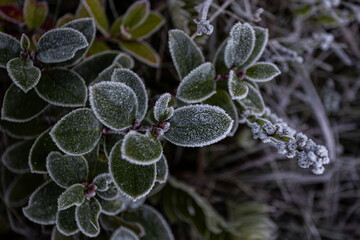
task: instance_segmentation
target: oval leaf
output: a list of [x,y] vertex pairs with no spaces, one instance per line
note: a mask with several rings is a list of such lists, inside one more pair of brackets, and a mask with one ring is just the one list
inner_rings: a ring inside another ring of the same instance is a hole
[[30,30],[39,28],[44,22],[46,18],[48,11],[48,6],[47,2],[36,2],[36,0],[25,0],[24,5],[24,9],[23,9],[25,21],[27,26]]
[[79,230],[75,218],[75,207],[73,207],[63,210],[59,210],[56,217],[56,226],[59,232],[66,236],[69,236],[74,234],[78,232]]
[[163,17],[159,14],[155,12],[151,12],[143,23],[138,26],[134,28],[129,30],[129,33],[133,39],[142,39],[146,38],[150,36],[155,32],[163,25],[165,21]]
[[1,67],[5,68],[8,61],[9,61],[14,58],[19,57],[20,55],[21,50],[20,43],[17,39],[5,33],[1,32],[0,33],[0,67]]
[[132,231],[124,227],[120,227],[113,233],[110,239],[111,240],[124,240],[122,239],[131,240],[139,240],[139,237]]
[[196,105],[192,106],[186,106],[176,109],[173,116],[170,120],[170,129],[164,134],[165,138],[174,144],[179,146],[190,147],[201,147],[215,143],[225,138],[232,128],[233,121],[229,115],[222,109],[218,107],[207,105]]
[[96,237],[100,232],[100,228],[98,220],[98,218],[101,212],[101,208],[100,203],[94,198],[89,199],[91,200],[85,200],[80,206],[76,207],[75,215],[76,219],[76,222],[78,227],[83,234],[89,237]]
[[129,41],[121,41],[119,44],[120,48],[127,52],[133,56],[140,61],[150,66],[154,67],[158,67],[160,63],[160,58],[158,54],[153,48],[152,46],[145,42]]
[[243,99],[237,101],[248,110],[250,110],[253,114],[257,115],[261,115],[264,113],[265,107],[262,96],[258,89],[257,89],[252,85],[247,83],[247,86],[249,90],[247,96]]
[[101,123],[97,119],[95,115],[91,109],[85,108],[81,108],[83,109],[78,109],[71,112],[58,121],[51,131],[50,135],[57,146],[61,150],[66,153],[70,155],[81,155],[89,152],[94,149],[101,137],[102,127]]
[[109,188],[110,183],[113,182],[110,174],[108,173],[104,173],[95,177],[93,181],[93,184],[97,186],[97,191],[107,191]]
[[18,142],[8,147],[3,154],[1,158],[4,165],[8,169],[12,172],[19,174],[29,172],[28,158],[31,147],[33,143],[32,139],[27,141],[24,141]]
[[160,183],[165,183],[167,179],[168,175],[168,165],[166,157],[165,158],[164,154],[163,154],[159,161],[156,162],[156,166],[157,176],[156,181]]
[[79,206],[84,202],[85,198],[85,187],[81,184],[74,184],[68,188],[62,193],[58,199],[58,209],[61,210],[67,209],[73,206]]
[[263,62],[259,62],[246,69],[246,78],[253,81],[258,82],[264,82],[272,80],[273,78],[277,76],[281,73],[277,66],[271,63]]
[[245,81],[237,77],[235,72],[232,69],[229,74],[228,86],[230,95],[232,99],[236,100],[240,100],[246,97],[249,91],[249,89]]
[[134,66],[134,59],[129,55],[125,53],[121,53],[115,58],[113,63],[117,63],[121,65],[123,68],[132,69]]
[[141,1],[137,1],[130,6],[127,10],[124,16],[122,23],[123,26],[128,28],[131,29],[135,28],[144,22],[148,16],[149,12],[150,4],[147,0],[139,0]]
[[158,121],[163,121],[167,120],[171,118],[174,112],[174,108],[168,106],[170,101],[171,101],[171,94],[167,93],[163,94],[162,94],[156,102],[154,108],[153,113],[154,111],[154,118]]
[[21,46],[21,49],[24,51],[29,49],[30,45],[30,41],[28,37],[27,38],[26,34],[23,33],[21,36],[20,42]]
[[109,35],[108,33],[109,23],[105,12],[101,4],[101,1],[97,0],[82,0],[81,2],[85,7],[89,14],[95,19],[97,27],[105,37]]

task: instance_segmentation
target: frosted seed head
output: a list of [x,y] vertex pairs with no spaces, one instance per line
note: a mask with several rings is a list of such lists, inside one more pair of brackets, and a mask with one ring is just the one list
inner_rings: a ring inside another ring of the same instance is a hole
[[308,158],[312,165],[313,164],[317,162],[317,158],[316,154],[312,151],[311,151],[307,153]]
[[266,122],[262,127],[262,128],[268,135],[272,135],[275,134],[276,129],[274,125],[272,123],[268,122]]
[[283,155],[287,154],[286,144],[282,142],[278,142],[277,144],[278,152],[279,154]]
[[325,169],[323,166],[321,166],[317,168],[313,168],[312,171],[314,174],[319,175],[323,174]]
[[300,132],[295,135],[295,139],[297,140],[297,144],[302,148],[304,148],[307,142],[308,138],[306,135]]
[[318,157],[323,158],[327,157],[328,155],[328,151],[326,147],[322,145],[318,145],[316,146],[316,150],[315,152]]

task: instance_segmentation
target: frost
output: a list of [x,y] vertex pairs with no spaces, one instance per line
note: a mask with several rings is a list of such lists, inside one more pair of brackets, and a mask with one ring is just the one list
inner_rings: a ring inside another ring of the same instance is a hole
[[113,62],[114,65],[115,63],[119,64],[124,68],[131,69],[133,68],[135,64],[134,63],[134,59],[129,55],[125,53],[121,53],[117,55]]
[[135,233],[128,229],[124,227],[120,227],[113,233],[110,239],[111,240],[117,240],[121,239],[128,240],[139,240],[139,238]]
[[70,236],[78,232],[79,230],[75,220],[75,207],[72,207],[67,209],[58,211],[58,212],[56,216],[56,226],[57,228],[60,233],[66,236]]
[[18,58],[14,58],[8,62],[6,66],[9,76],[16,85],[17,86],[22,89],[25,93],[29,91],[31,89],[39,82],[41,74],[41,72],[39,68],[33,66],[33,62],[30,60]]
[[28,50],[28,49],[30,46],[30,41],[28,37],[27,38],[26,34],[23,33],[21,36],[20,42],[21,46],[21,49],[24,51]]
[[64,210],[69,208],[73,206],[79,206],[84,202],[85,198],[85,187],[81,184],[78,183],[73,185],[68,188],[62,193],[58,199],[58,209],[60,210]]
[[196,34],[200,37],[203,33],[210,36],[213,31],[214,27],[211,25],[209,20],[206,20],[208,13],[210,7],[212,3],[212,0],[205,0],[204,2],[196,7],[197,8],[199,9],[199,16],[200,14],[199,20],[194,20],[194,21],[197,25],[197,30]]
[[248,93],[244,99],[238,100],[239,103],[244,106],[247,110],[247,111],[251,112],[251,114],[260,116],[261,115],[263,114],[265,110],[265,106],[261,94],[258,89],[255,88],[252,84],[246,83],[246,84],[248,88]]
[[168,169],[168,165],[167,160],[164,153],[158,162],[156,162],[156,167],[157,175],[156,182],[163,183],[165,183],[167,180],[169,171]]
[[162,94],[156,102],[154,108],[154,118],[158,121],[164,120],[163,121],[167,120],[171,118],[174,112],[174,108],[168,106],[170,101],[171,101],[171,94],[168,93]]
[[2,32],[0,32],[0,67],[6,67],[7,62],[14,58],[19,57],[20,55],[21,50],[20,43],[17,39],[9,35]]
[[104,173],[95,177],[93,181],[93,184],[97,186],[97,191],[102,191],[100,192],[107,191],[109,188],[109,184],[113,182],[110,174],[108,173]]
[[99,199],[103,199],[109,201],[116,200],[119,196],[119,191],[116,186],[114,182],[112,181],[111,181],[108,186],[109,186],[107,190],[105,191],[97,191],[96,193],[99,198]]
[[249,91],[249,87],[247,85],[243,80],[238,78],[233,70],[230,70],[228,82],[228,88],[231,98],[235,100],[239,100],[243,99],[247,96]]
[[246,78],[253,81],[258,82],[264,82],[272,80],[273,78],[277,76],[281,73],[277,66],[271,63],[265,62],[259,62],[246,69]]
[[83,234],[89,237],[96,237],[100,232],[100,228],[98,220],[98,218],[101,212],[101,206],[99,202],[94,198],[89,199],[91,200],[85,200],[80,206],[76,207],[75,215],[75,219],[78,227]]
[[29,172],[29,167],[27,159],[33,142],[32,140],[28,141],[21,141],[14,144],[6,148],[1,157],[2,162],[6,168],[12,172],[19,174],[23,174]]
[[202,64],[196,68],[191,71],[181,82],[177,90],[177,98],[187,103],[197,103],[203,101],[207,99],[217,92],[215,90],[216,86],[214,78],[215,80],[215,70],[212,64],[208,62],[203,64]]

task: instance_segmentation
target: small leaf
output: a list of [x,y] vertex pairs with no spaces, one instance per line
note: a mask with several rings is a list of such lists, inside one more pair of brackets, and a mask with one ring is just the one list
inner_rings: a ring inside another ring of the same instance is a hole
[[89,86],[92,86],[100,82],[109,81],[111,81],[111,77],[114,72],[114,70],[122,67],[119,64],[115,63],[111,65],[103,70],[94,81],[89,84]]
[[246,69],[246,78],[252,81],[259,82],[264,82],[272,80],[273,78],[277,76],[281,73],[277,66],[271,63],[263,62],[259,62]]
[[215,87],[216,89],[215,80],[215,70],[212,64],[208,62],[199,66],[191,71],[181,82],[177,90],[177,97],[184,102],[189,103],[197,103],[205,100],[215,94]]
[[159,14],[155,12],[150,12],[148,16],[144,22],[136,27],[129,30],[129,33],[133,39],[142,39],[146,38],[150,36],[155,32],[163,25],[165,21],[163,17]]
[[70,28],[57,28],[49,31],[42,35],[36,47],[37,57],[41,62],[46,63],[57,63],[66,61],[73,58],[78,50],[85,48],[89,45],[84,35],[80,31]]
[[187,34],[180,30],[176,29],[177,30],[169,30],[169,47],[172,59],[176,69],[179,75],[180,79],[182,79],[190,73],[194,69],[205,62],[204,57],[200,49],[195,43]]
[[133,58],[129,55],[125,53],[121,53],[115,58],[113,63],[117,63],[121,65],[123,68],[132,69],[134,66],[134,62]]
[[50,134],[49,136],[50,129],[47,129],[37,138],[31,148],[29,155],[29,165],[32,173],[47,173],[46,164],[46,159],[49,153],[53,151],[58,151],[58,147],[56,145],[52,140]]
[[89,14],[95,19],[97,27],[101,33],[105,36],[108,36],[109,23],[105,12],[101,4],[101,1],[97,0],[82,0],[81,2],[85,7]]
[[191,106],[186,106],[176,109],[173,116],[170,120],[170,128],[164,135],[164,137],[175,145],[187,147],[200,147],[212,144],[224,139],[231,130],[232,129],[233,121],[229,115],[222,109],[218,107],[207,105],[195,105]]
[[138,199],[143,197],[147,195],[150,191],[154,185],[156,178],[156,168],[155,164],[151,165],[136,165],[128,162],[121,157],[121,142],[118,142],[113,148],[110,155],[109,164],[109,172],[111,173],[115,183],[121,192],[126,196],[133,199]]
[[146,90],[145,86],[143,82],[137,74],[132,71],[128,69],[116,69],[113,74],[111,78],[112,83],[113,82],[119,82],[123,83],[129,87],[133,90],[135,94],[137,99],[138,105],[136,116],[137,120],[142,120],[146,114],[148,106],[148,99]]
[[111,175],[108,173],[104,173],[95,177],[93,181],[93,184],[97,186],[97,191],[107,191],[109,188],[110,183],[113,182]]
[[69,236],[74,234],[78,232],[79,230],[75,218],[75,207],[73,207],[63,210],[59,210],[56,217],[56,226],[59,232],[66,236]]
[[97,199],[111,200],[109,201],[116,200],[119,196],[119,191],[116,186],[114,182],[112,181],[111,181],[108,186],[109,186],[107,190],[105,191],[97,191],[97,193],[96,193],[99,198]]
[[221,43],[221,44],[219,48],[218,48],[214,57],[213,63],[216,71],[216,73],[221,74],[225,74],[228,70],[227,66],[226,66],[224,57],[225,53],[225,49],[228,41],[228,38]]
[[39,68],[33,66],[33,62],[30,60],[18,58],[14,58],[7,63],[7,70],[10,77],[15,84],[25,92],[27,92],[32,88],[39,82],[41,74],[41,72]]
[[105,140],[103,144],[104,150],[104,152],[107,158],[109,158],[112,147],[119,141],[124,138],[124,136],[120,134],[108,134],[107,136],[106,134]]
[[58,209],[61,210],[67,209],[73,206],[79,206],[84,202],[85,198],[85,187],[81,184],[74,184],[68,188],[62,193],[58,199]]
[[61,150],[66,153],[70,155],[81,155],[89,152],[94,149],[101,137],[102,127],[101,123],[97,119],[91,109],[85,108],[81,108],[83,109],[78,109],[71,112],[58,121],[53,128],[50,133],[50,135],[57,146]]
[[235,72],[232,69],[229,74],[228,86],[230,95],[232,99],[236,100],[240,100],[246,97],[249,91],[249,89],[245,81],[237,77]]
[[39,28],[44,22],[46,18],[48,11],[48,6],[47,2],[36,2],[36,0],[25,0],[23,12],[24,12],[24,16],[27,27],[31,30]]
[[23,33],[21,36],[20,42],[21,48],[24,51],[29,49],[30,45],[30,41],[28,37],[26,36],[27,35]]
[[134,120],[138,105],[136,96],[133,90],[125,84],[117,82],[101,82],[94,85],[89,88],[90,96],[89,100],[92,108],[95,114],[100,121],[106,126],[112,129],[117,130],[122,130],[127,128],[131,126]]
[[28,206],[23,208],[23,212],[26,217],[32,221],[39,224],[47,225],[51,224],[55,224],[56,220],[56,214],[58,210],[58,206],[57,201],[58,197],[62,194],[63,189],[59,187],[56,183],[50,180],[42,185],[36,190],[33,193],[30,197],[29,201]]
[[42,73],[40,81],[35,88],[36,91],[41,98],[51,104],[56,106],[67,107],[77,107],[84,106],[87,100],[87,89],[84,81],[79,74],[71,70],[64,69],[60,68],[54,68]]
[[227,43],[225,50],[225,61],[226,65],[229,69],[235,66],[241,65],[248,59],[254,48],[255,42],[255,33],[252,27],[247,23],[244,24],[238,23],[231,28],[230,37]]
[[160,58],[158,54],[153,48],[152,46],[145,42],[127,41],[121,41],[119,44],[120,48],[127,52],[133,56],[138,60],[152,67],[158,67],[160,63]]
[[27,140],[29,141],[24,141],[18,142],[8,147],[2,155],[1,159],[4,166],[12,172],[19,174],[29,172],[28,157],[30,150],[31,147],[33,143],[33,140]]
[[40,98],[38,96],[34,90],[30,90],[26,93],[25,93],[13,83],[7,90],[4,97],[3,104],[1,111],[1,119],[6,120],[13,122],[26,122],[31,120],[39,115],[48,107],[48,103],[47,103]]
[[174,108],[168,106],[170,101],[171,101],[171,94],[167,93],[163,94],[162,94],[156,102],[154,108],[154,118],[158,121],[163,121],[167,120],[171,118],[174,112]]
[[126,134],[124,139],[123,139],[121,148],[122,154],[122,158],[134,164],[145,165],[150,165],[156,162],[161,158],[162,154],[162,146],[159,140],[148,131],[145,135],[139,133],[135,131],[131,131]]
[[139,237],[132,231],[124,227],[120,227],[112,234],[110,240],[139,240]]
[[247,109],[251,111],[254,114],[258,115],[262,115],[265,109],[265,107],[262,96],[258,89],[257,89],[253,86],[252,85],[247,83],[248,88],[249,90],[247,95],[246,98],[239,100],[238,102]]
[[167,160],[164,153],[158,162],[156,162],[156,166],[157,176],[156,181],[160,183],[165,183],[168,177],[168,165]]
[[98,200],[101,205],[102,211],[102,213],[110,216],[114,216],[118,214],[126,208],[126,204],[119,198],[118,198],[114,200],[105,200],[100,198]]
[[80,206],[76,207],[76,211],[75,213],[77,226],[83,234],[89,237],[96,237],[100,232],[100,228],[98,220],[98,218],[101,212],[101,208],[100,203],[94,198],[89,199],[91,200],[85,200]]
[[132,4],[127,10],[125,14],[122,22],[122,26],[127,27],[131,29],[135,28],[140,25],[145,21],[148,16],[149,12],[150,4],[147,0],[139,0]]
[[60,186],[64,188],[67,188],[74,184],[83,182],[87,180],[88,172],[88,167],[87,162],[83,156],[74,156],[62,155],[58,152],[51,152],[47,158],[47,162],[46,166],[49,174],[51,178],[55,182]]
[[0,32],[0,67],[1,67],[5,68],[8,61],[9,61],[14,58],[19,57],[20,55],[21,50],[20,43],[17,39],[9,35],[2,32]]

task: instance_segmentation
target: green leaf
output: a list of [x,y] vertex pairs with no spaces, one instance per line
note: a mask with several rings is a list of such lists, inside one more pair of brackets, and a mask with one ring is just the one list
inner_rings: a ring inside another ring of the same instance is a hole
[[20,42],[21,48],[24,51],[29,49],[30,45],[30,41],[26,34],[23,33],[21,36]]
[[81,155],[89,152],[94,149],[101,137],[102,127],[101,123],[97,119],[95,115],[91,109],[85,108],[81,108],[83,109],[78,109],[71,112],[58,121],[53,128],[50,133],[50,135],[57,146],[61,150],[66,153],[70,155]]
[[160,58],[158,54],[153,48],[152,46],[145,42],[129,41],[121,41],[119,44],[120,48],[127,52],[133,56],[138,60],[152,67],[158,67],[160,63]]
[[0,33],[0,67],[1,67],[5,68],[8,61],[9,61],[14,58],[19,57],[20,55],[21,50],[20,43],[17,39],[5,33],[1,32]]
[[277,66],[271,63],[265,62],[259,62],[246,69],[246,78],[252,81],[259,82],[264,82],[272,80],[273,78],[277,76],[281,73]]
[[121,215],[125,220],[133,222],[137,222],[141,224],[145,231],[145,235],[140,239],[145,240],[161,239],[164,240],[174,240],[174,237],[169,226],[166,221],[160,213],[152,207],[144,205],[134,210],[123,212]]
[[34,90],[31,90],[25,93],[13,83],[7,90],[4,97],[3,104],[1,111],[1,119],[6,120],[13,122],[26,122],[31,120],[36,117],[40,114],[48,107],[48,103],[47,103],[40,98],[38,96]]
[[114,72],[114,70],[122,67],[119,64],[115,63],[113,63],[108,67],[103,70],[94,81],[89,84],[89,86],[95,85],[97,83],[107,81],[111,81],[111,77]]
[[57,63],[66,61],[72,59],[75,55],[78,50],[85,48],[89,45],[84,35],[79,31],[72,28],[57,28],[49,31],[42,35],[36,47],[37,58],[44,63]]
[[48,6],[47,2],[43,1],[44,2],[36,2],[36,0],[25,0],[23,12],[24,12],[24,16],[27,27],[31,30],[39,28],[44,22],[46,18],[48,11]]
[[30,60],[19,58],[14,58],[8,62],[6,66],[9,76],[16,85],[25,92],[27,92],[32,88],[39,82],[41,74],[41,72],[39,68],[33,66],[33,62]]
[[262,96],[258,89],[257,89],[253,86],[252,85],[247,83],[248,88],[249,90],[247,95],[246,98],[239,100],[238,102],[248,110],[250,110],[253,114],[257,115],[261,115],[264,113],[265,107]]
[[148,131],[146,134],[142,134],[135,131],[131,131],[126,134],[125,138],[123,139],[121,148],[122,154],[122,158],[134,164],[145,165],[150,165],[156,162],[161,158],[163,149],[160,142],[153,134]]
[[244,24],[238,23],[231,28],[230,37],[227,43],[224,56],[226,66],[230,69],[235,66],[242,65],[250,56],[254,48],[255,42],[255,33],[252,27],[247,23]]
[[135,28],[140,25],[145,21],[149,14],[150,4],[147,0],[139,0],[132,4],[127,10],[125,14],[122,22],[122,26],[131,29]]
[[23,208],[23,212],[26,217],[32,221],[39,224],[47,225],[51,224],[55,224],[56,220],[56,214],[58,210],[58,206],[57,201],[58,197],[62,194],[63,189],[59,187],[56,183],[50,180],[42,185],[37,189],[33,193],[30,197],[29,201],[28,206]]
[[117,63],[121,65],[123,68],[132,69],[134,66],[134,62],[133,58],[129,55],[125,53],[121,53],[115,58],[113,63]]
[[105,12],[102,6],[101,1],[97,0],[82,0],[81,2],[85,7],[90,15],[95,19],[97,27],[101,33],[105,36],[108,36],[109,23]]
[[142,39],[146,38],[150,36],[154,33],[165,23],[165,19],[159,14],[155,12],[150,12],[148,16],[144,22],[136,27],[129,30],[129,33],[133,39]]
[[100,53],[110,50],[110,48],[106,42],[98,40],[95,39],[89,49],[87,53],[88,56],[91,56]]
[[190,73],[194,69],[205,62],[204,57],[200,49],[195,43],[187,34],[180,30],[176,29],[169,31],[169,47],[172,59],[172,60],[179,75],[180,79],[182,79]]
[[68,188],[62,193],[58,199],[58,209],[60,210],[64,210],[69,208],[73,206],[79,206],[84,202],[85,198],[85,187],[81,184],[74,184]]
[[109,201],[116,200],[118,197],[119,199],[119,191],[116,186],[114,182],[112,181],[107,185],[109,186],[107,190],[105,191],[97,191],[97,195],[99,198],[97,199],[111,200]]
[[110,240],[139,240],[139,237],[132,231],[124,227],[120,227],[112,234]]
[[232,99],[236,100],[240,100],[246,97],[249,91],[249,89],[247,85],[244,80],[237,77],[235,72],[232,69],[229,74],[228,85],[230,95]]
[[216,71],[216,73],[221,74],[225,74],[228,70],[228,69],[225,63],[225,50],[228,40],[228,38],[226,38],[221,44],[219,48],[218,48],[214,57],[213,63]]
[[126,204],[121,200],[123,199],[118,198],[114,200],[105,200],[101,198],[98,198],[98,200],[100,204],[102,209],[102,213],[110,216],[114,216],[118,214],[126,208]]
[[109,134],[105,136],[105,139],[103,144],[104,150],[104,152],[107,158],[109,158],[110,154],[112,148],[116,143],[124,138],[124,136],[120,134]]
[[12,172],[19,174],[29,172],[28,158],[31,146],[32,146],[33,142],[33,140],[26,140],[28,141],[24,141],[18,142],[8,147],[2,155],[1,159],[4,166]]
[[189,103],[197,103],[205,100],[215,94],[215,90],[216,86],[215,81],[215,70],[212,63],[206,62],[191,71],[181,82],[177,90],[177,97],[184,102]]
[[37,137],[40,133],[46,129],[47,125],[47,121],[43,117],[39,117],[34,119],[27,122],[21,123],[16,123],[3,120],[0,120],[0,131],[4,132],[5,133],[11,137],[17,139],[33,139]]
[[81,183],[87,180],[88,174],[88,167],[87,162],[83,156],[74,156],[62,155],[58,152],[52,152],[48,155],[47,160],[46,167],[50,176],[53,181],[57,183],[60,187],[67,188],[77,183]]
[[255,39],[254,48],[251,54],[244,64],[243,64],[237,68],[240,69],[245,69],[249,66],[253,65],[261,56],[267,44],[268,40],[268,29],[266,29],[258,27],[253,27],[255,35]]
[[49,153],[53,151],[57,151],[59,150],[55,143],[52,140],[50,134],[49,136],[50,128],[41,133],[41,134],[35,141],[31,148],[28,159],[29,159],[29,163],[30,169],[32,173],[47,173],[46,164],[46,159]]
[[100,144],[96,144],[98,145],[90,152],[84,155],[83,155],[87,161],[88,162],[89,170],[89,174],[88,179],[93,179],[100,174],[107,172],[108,172],[108,161],[106,157],[102,155],[99,154],[100,146]]
[[171,101],[171,94],[167,93],[163,94],[162,94],[156,102],[154,108],[154,118],[158,121],[163,121],[167,120],[171,118],[174,112],[174,108],[168,106],[170,101]]
[[234,103],[231,99],[228,93],[224,90],[219,89],[216,94],[215,94],[204,102],[204,104],[208,104],[210,105],[217,106],[223,109],[232,119],[234,121],[233,126],[228,136],[233,136],[238,128],[239,122],[238,112],[236,107]]
[[56,226],[59,232],[66,236],[69,236],[74,234],[78,232],[79,230],[75,218],[75,207],[73,207],[63,210],[59,210],[56,217]]
[[123,19],[123,16],[119,16],[121,17],[116,18],[111,27],[110,31],[111,35],[115,36],[119,36],[121,33],[121,27]]
[[138,104],[136,96],[133,90],[125,84],[117,82],[101,82],[94,85],[89,88],[89,99],[91,107],[99,120],[106,126],[112,129],[117,130],[123,130],[131,126],[135,118],[136,113]]
[[53,229],[51,236],[51,240],[73,240],[73,236],[66,236],[61,233],[57,230],[56,226],[54,226]]
[[156,178],[156,168],[155,164],[151,165],[136,165],[128,162],[121,157],[121,142],[118,142],[113,148],[110,155],[109,170],[112,175],[115,183],[121,192],[126,196],[133,199],[138,199],[143,197],[147,195],[150,191],[154,185]]
[[165,183],[168,177],[168,171],[169,173],[167,160],[164,153],[158,162],[156,162],[156,168],[157,174],[156,181],[160,183]]
[[170,120],[170,129],[164,134],[165,138],[174,144],[179,146],[190,147],[200,147],[212,144],[224,139],[231,130],[233,125],[233,121],[229,115],[222,109],[218,107],[207,105],[194,105],[192,106],[186,106],[176,109],[173,116]]
[[76,222],[78,227],[83,234],[89,237],[96,237],[100,232],[100,228],[98,220],[98,218],[101,212],[101,206],[99,202],[94,198],[89,199],[91,200],[85,200],[80,206],[76,207],[75,218],[76,216]]
[[85,106],[87,99],[87,89],[84,81],[79,74],[71,70],[60,68],[54,68],[42,73],[40,81],[36,86],[35,89],[38,95],[44,100],[53,105],[64,107],[76,107]]
[[148,98],[145,86],[143,82],[137,74],[132,71],[128,69],[116,69],[113,74],[111,78],[112,83],[113,82],[119,82],[123,83],[129,87],[133,90],[136,96],[138,105],[137,110],[136,117],[138,120],[142,120],[146,114],[148,106]]
[[113,181],[111,175],[108,173],[104,173],[95,177],[93,181],[93,184],[97,186],[97,191],[107,191],[109,189],[110,183],[114,182]]

